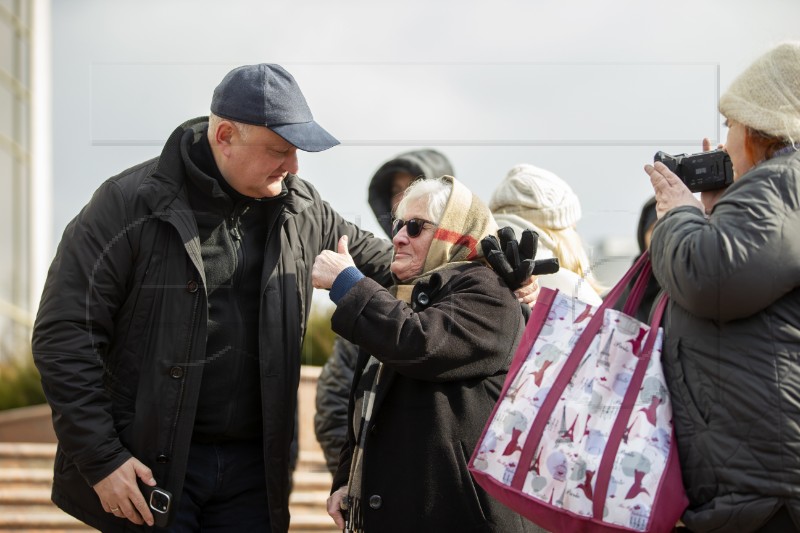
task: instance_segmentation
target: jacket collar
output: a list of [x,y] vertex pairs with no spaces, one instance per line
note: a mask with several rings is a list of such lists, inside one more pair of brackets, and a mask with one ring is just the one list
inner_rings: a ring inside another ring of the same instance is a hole
[[[208,117],[198,117],[184,123],[174,130],[165,143],[154,171],[144,178],[139,188],[139,193],[151,211],[153,215],[175,227],[194,265],[205,284],[205,277],[202,263],[201,248],[196,221],[189,201],[186,187],[187,171],[181,152],[181,142],[191,142],[192,136],[187,135],[188,130],[195,133],[207,127]],[[295,216],[313,204],[314,199],[310,190],[298,176],[290,175],[284,181],[288,193],[281,199],[284,206],[277,224],[282,225],[286,219]]]
[[[155,169],[151,174],[147,176],[140,187],[140,191],[151,210],[155,213],[163,213],[169,210],[190,211],[187,194],[185,189],[186,167],[181,154],[181,144],[187,131],[191,130],[195,133],[207,128],[208,117],[198,117],[185,122],[175,129],[165,143]],[[284,181],[287,191],[286,196],[282,199],[285,208],[284,212],[286,216],[295,216],[313,204],[314,198],[298,176],[289,174]]]

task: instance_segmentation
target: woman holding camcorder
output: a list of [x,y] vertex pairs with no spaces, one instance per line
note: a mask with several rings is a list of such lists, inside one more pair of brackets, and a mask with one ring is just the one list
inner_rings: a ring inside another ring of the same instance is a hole
[[726,189],[704,192],[699,201],[679,177],[660,162],[645,166],[656,194],[658,217],[650,246],[654,274],[671,299],[665,322],[664,368],[671,393],[677,442],[690,505],[682,520],[691,531],[783,532],[800,530],[800,152],[800,42],[786,42],[763,54],[733,82],[718,104],[729,131],[724,149],[732,161],[734,180]]

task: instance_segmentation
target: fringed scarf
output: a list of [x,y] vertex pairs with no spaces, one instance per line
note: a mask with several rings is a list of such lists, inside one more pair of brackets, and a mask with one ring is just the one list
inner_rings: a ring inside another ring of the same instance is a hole
[[[410,279],[397,282],[391,291],[400,300],[411,303],[411,297],[415,284],[429,280],[435,272],[472,261],[484,261],[480,241],[489,234],[496,235],[498,227],[488,207],[461,183],[451,176],[443,177],[452,183],[452,190],[428,251],[422,274]],[[363,504],[361,496],[365,433],[373,414],[374,400],[380,387],[384,364],[371,356],[360,377],[358,386],[363,392],[363,396],[356,395],[353,421],[356,444],[352,455],[346,502],[348,509],[347,533],[364,533]]]

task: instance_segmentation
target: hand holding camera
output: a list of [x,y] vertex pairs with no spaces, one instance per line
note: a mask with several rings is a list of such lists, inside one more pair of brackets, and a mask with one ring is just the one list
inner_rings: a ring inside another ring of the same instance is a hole
[[695,192],[722,189],[730,185],[733,181],[733,169],[731,159],[726,152],[719,148],[714,150],[699,153],[691,155],[683,154],[673,156],[661,151],[657,152],[654,157],[654,161],[659,161],[663,163],[686,184],[690,191]]
[[[702,144],[703,152],[691,155],[682,154],[673,156],[661,151],[657,152],[654,157],[654,165],[646,165],[645,170],[649,175],[656,194],[656,211],[659,219],[672,208],[687,205],[694,206],[708,215],[717,200],[732,182],[734,177],[731,158],[723,149],[723,145],[719,144],[716,149],[711,150],[711,140],[704,138]],[[694,197],[693,192],[701,192],[701,202]],[[664,167],[658,165],[663,163]]]
[[651,165],[644,165],[645,172],[648,174],[655,193],[656,203],[656,213],[658,219],[662,218],[671,209],[683,206],[692,206],[698,208],[701,212],[705,212],[703,204],[698,200],[681,179],[664,164],[658,161]]

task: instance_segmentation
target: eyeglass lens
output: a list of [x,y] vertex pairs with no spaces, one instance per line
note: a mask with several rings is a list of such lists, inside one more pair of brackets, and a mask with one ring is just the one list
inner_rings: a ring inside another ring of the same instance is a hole
[[393,236],[395,235],[405,226],[409,237],[413,238],[419,236],[424,226],[427,221],[412,218],[407,221],[400,219],[395,219],[393,226]]

